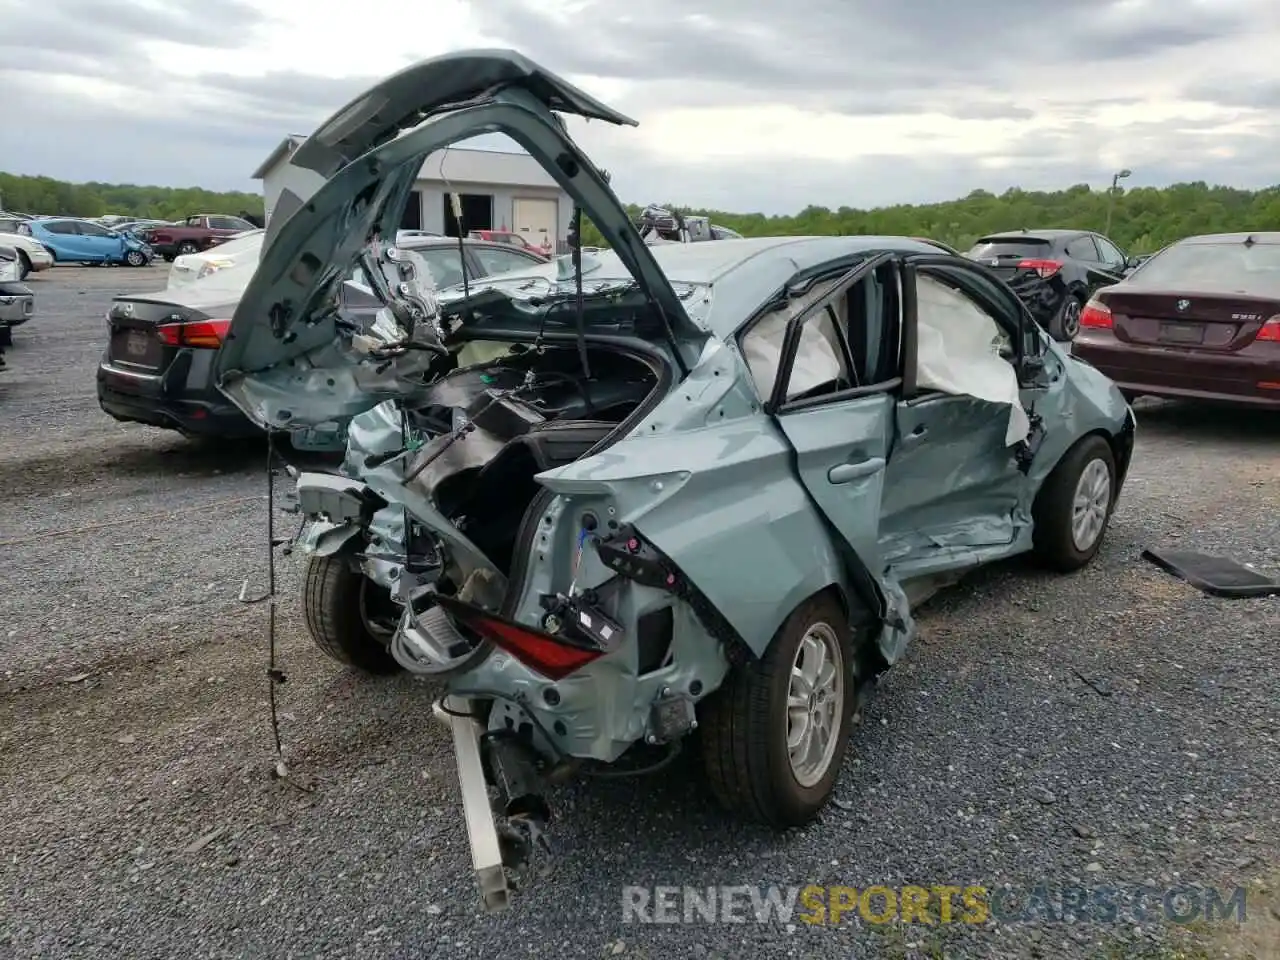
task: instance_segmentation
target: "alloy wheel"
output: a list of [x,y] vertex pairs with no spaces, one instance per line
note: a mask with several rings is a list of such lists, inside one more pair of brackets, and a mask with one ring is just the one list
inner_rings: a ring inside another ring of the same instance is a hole
[[845,687],[845,667],[839,641],[833,627],[820,621],[811,625],[800,642],[790,671],[786,713],[786,744],[792,773],[801,787],[812,787],[826,775],[835,755],[844,707]]
[[1109,466],[1100,458],[1089,461],[1081,472],[1072,501],[1071,531],[1073,543],[1077,550],[1086,551],[1093,547],[1104,530],[1109,512],[1112,493],[1112,482]]
[[1063,308],[1062,327],[1064,336],[1069,340],[1073,340],[1079,333],[1082,307],[1079,301],[1071,296]]

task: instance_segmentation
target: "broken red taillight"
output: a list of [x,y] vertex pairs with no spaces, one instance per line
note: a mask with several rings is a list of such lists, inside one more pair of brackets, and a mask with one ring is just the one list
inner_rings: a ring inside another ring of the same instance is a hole
[[1038,259],[1031,258],[1021,260],[1017,265],[1017,269],[1035,271],[1043,280],[1051,277],[1061,270],[1063,265],[1060,261],[1049,259]]
[[554,635],[510,621],[448,597],[437,597],[437,603],[462,624],[538,673],[552,680],[560,680],[604,655],[607,651],[570,638]]
[[162,324],[156,327],[156,334],[166,345],[177,347],[185,347],[218,349],[222,345],[231,324],[230,319],[219,319]]

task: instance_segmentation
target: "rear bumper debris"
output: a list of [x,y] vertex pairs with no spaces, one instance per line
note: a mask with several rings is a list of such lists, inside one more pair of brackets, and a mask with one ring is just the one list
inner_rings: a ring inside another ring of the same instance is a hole
[[509,905],[509,892],[497,828],[492,810],[482,761],[480,740],[485,728],[470,715],[474,703],[466,698],[448,696],[434,706],[435,716],[451,728],[464,815],[475,875],[484,907],[487,912],[501,911]]

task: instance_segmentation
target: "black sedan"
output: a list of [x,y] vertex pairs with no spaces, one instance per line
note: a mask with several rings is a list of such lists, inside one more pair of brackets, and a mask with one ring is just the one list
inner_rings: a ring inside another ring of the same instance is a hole
[[1078,335],[1083,308],[1097,289],[1118,282],[1138,261],[1126,256],[1114,243],[1102,235],[1082,230],[1047,229],[1014,231],[987,235],[978,240],[965,256],[987,266],[1010,285],[1024,302],[1040,325],[1058,342],[1069,342]]
[[[98,399],[103,410],[119,421],[142,423],[175,430],[188,436],[234,439],[256,436],[261,431],[217,389],[212,376],[213,359],[222,344],[235,308],[257,265],[254,261],[215,272],[186,287],[115,298],[108,314],[108,344],[97,371]],[[541,255],[505,244],[464,240],[467,278],[476,278],[519,269],[546,261]],[[463,281],[463,263],[456,238],[431,236],[408,239],[399,246],[418,255],[430,269],[436,284],[442,287]]]

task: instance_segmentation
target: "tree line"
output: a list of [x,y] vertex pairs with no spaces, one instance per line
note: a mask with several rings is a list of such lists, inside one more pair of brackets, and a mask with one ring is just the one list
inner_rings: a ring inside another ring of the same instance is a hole
[[[749,236],[806,235],[872,235],[928,237],[964,250],[985,234],[1009,230],[1061,228],[1103,231],[1128,254],[1150,253],[1189,235],[1221,232],[1280,230],[1280,185],[1253,191],[1196,182],[1111,191],[1080,184],[1061,191],[1035,192],[1015,188],[998,195],[978,189],[961,199],[932,204],[887,206],[871,209],[808,207],[794,215],[771,215],[660,205],[684,214],[709,216],[713,222]],[[601,243],[598,230],[584,228],[584,243]],[[633,218],[640,216],[642,207],[628,206]],[[1111,208],[1110,224],[1107,228],[1109,204]]]
[[[1080,184],[1061,191],[1035,192],[1014,188],[998,195],[978,189],[961,199],[931,204],[886,206],[872,209],[808,207],[793,215],[771,215],[667,206],[687,214],[711,216],[712,221],[748,236],[791,235],[902,235],[934,238],[963,250],[985,233],[1026,228],[1074,228],[1104,231],[1127,253],[1148,253],[1188,235],[1245,230],[1280,230],[1280,185],[1253,191],[1196,182],[1111,191]],[[263,198],[255,193],[210,191],[195,187],[182,188],[96,183],[75,184],[48,178],[0,173],[0,209],[84,217],[111,214],[169,220],[200,212],[263,214]],[[598,230],[584,222],[584,244],[603,245]],[[642,207],[630,204],[629,213],[638,218]]]
[[41,176],[28,176],[0,173],[0,209],[33,214],[48,214],[87,218],[94,218],[110,214],[145,219],[172,220],[198,213],[263,214],[263,199],[259,194],[244,192],[218,192],[195,187],[178,188],[92,182],[76,184]]

